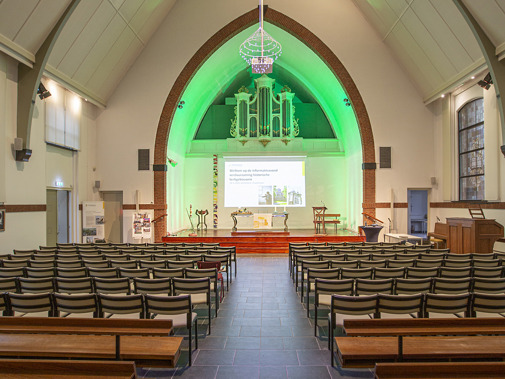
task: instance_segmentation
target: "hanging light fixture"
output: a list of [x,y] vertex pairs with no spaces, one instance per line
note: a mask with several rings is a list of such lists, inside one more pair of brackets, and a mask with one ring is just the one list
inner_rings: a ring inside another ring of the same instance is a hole
[[280,43],[278,42],[265,31],[263,25],[263,0],[259,0],[259,28],[247,39],[241,44],[239,52],[243,59],[252,66],[252,72],[261,74],[266,73],[271,73],[273,62],[282,54],[282,48]]

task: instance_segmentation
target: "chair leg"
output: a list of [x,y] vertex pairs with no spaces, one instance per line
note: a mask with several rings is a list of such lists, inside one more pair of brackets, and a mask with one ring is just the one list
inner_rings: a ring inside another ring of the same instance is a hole
[[194,326],[195,330],[195,349],[198,349],[198,325],[197,320],[199,319],[195,318],[195,328]]
[[208,312],[209,328],[209,336],[211,333],[211,304],[209,299]]
[[189,325],[189,350],[188,348],[189,356],[189,366],[192,366],[192,333],[191,322]]
[[333,327],[331,320],[331,316],[330,319],[328,321],[329,333],[328,331],[329,337],[329,348],[331,356],[331,367],[334,367],[334,363],[333,346]]

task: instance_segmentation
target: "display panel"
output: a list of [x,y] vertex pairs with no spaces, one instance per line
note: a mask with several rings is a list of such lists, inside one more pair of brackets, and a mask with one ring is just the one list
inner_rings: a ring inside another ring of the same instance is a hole
[[255,157],[229,158],[225,157],[225,179],[224,183],[225,195],[225,207],[305,207],[305,157]]

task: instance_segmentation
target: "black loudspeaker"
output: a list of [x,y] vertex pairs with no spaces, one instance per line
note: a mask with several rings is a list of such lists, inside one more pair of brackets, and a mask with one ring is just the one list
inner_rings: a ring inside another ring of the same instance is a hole
[[380,168],[391,168],[391,147],[380,147]]
[[149,153],[149,149],[138,149],[138,170],[150,170]]
[[20,150],[16,150],[16,161],[27,162],[28,162],[32,154],[32,150],[30,149],[24,149]]

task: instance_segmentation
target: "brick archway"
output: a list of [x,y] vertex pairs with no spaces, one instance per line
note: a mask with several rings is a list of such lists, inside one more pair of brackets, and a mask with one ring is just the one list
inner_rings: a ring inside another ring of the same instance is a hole
[[[291,18],[271,8],[266,8],[264,16],[265,20],[283,29],[297,38],[315,52],[325,63],[342,84],[353,106],[361,137],[363,164],[363,211],[375,217],[375,151],[373,135],[369,117],[363,100],[355,84],[347,70],[331,49],[309,30]],[[229,23],[215,34],[196,52],[183,69],[174,84],[166,100],[159,120],[155,143],[154,162],[154,187],[155,219],[165,214],[167,209],[166,200],[167,191],[166,186],[166,163],[168,138],[173,118],[182,94],[190,81],[204,62],[221,46],[234,36],[257,22],[257,9],[253,9]],[[155,240],[159,243],[166,230],[166,222],[164,218],[156,224],[155,233]]]

